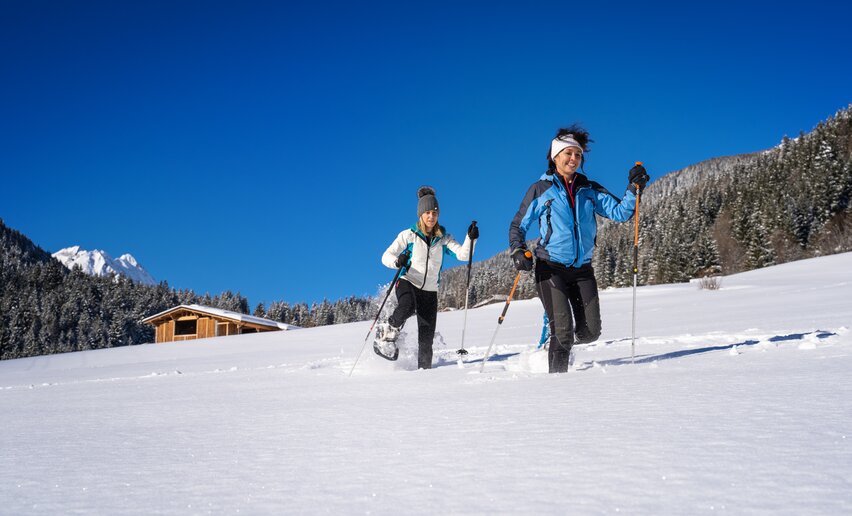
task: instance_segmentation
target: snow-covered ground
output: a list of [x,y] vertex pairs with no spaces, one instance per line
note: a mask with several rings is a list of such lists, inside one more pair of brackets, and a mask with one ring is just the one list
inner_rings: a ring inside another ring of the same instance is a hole
[[[0,514],[241,513],[420,513],[681,514],[726,513],[852,514],[852,306],[852,253],[787,264],[724,278],[721,291],[700,290],[693,284],[640,287],[635,365],[630,362],[631,288],[602,291],[604,334],[598,343],[580,348],[577,369],[562,375],[546,375],[546,356],[533,351],[539,335],[542,310],[538,300],[513,302],[498,335],[495,356],[479,374],[480,360],[494,332],[501,304],[469,311],[466,341],[468,364],[460,370],[453,357],[461,336],[462,312],[439,314],[435,370],[415,371],[405,352],[398,363],[386,362],[367,350],[351,378],[347,377],[370,323],[96,351],[0,362]],[[405,346],[416,342],[416,325],[410,321]]]

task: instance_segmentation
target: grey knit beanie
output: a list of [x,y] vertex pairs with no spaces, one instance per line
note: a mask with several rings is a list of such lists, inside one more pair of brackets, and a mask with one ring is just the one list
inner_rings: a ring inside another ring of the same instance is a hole
[[417,194],[419,199],[417,208],[418,218],[426,211],[437,210],[440,208],[433,188],[428,186],[421,186],[418,190]]

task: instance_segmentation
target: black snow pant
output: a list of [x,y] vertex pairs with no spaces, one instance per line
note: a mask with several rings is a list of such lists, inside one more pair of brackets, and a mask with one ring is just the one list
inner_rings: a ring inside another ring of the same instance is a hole
[[416,313],[418,324],[418,368],[425,369],[430,369],[432,365],[433,352],[432,347],[436,324],[437,312],[437,292],[421,290],[402,278],[396,285],[396,295],[399,303],[387,321],[394,327],[401,328],[409,317]]
[[574,343],[588,343],[597,340],[601,333],[600,308],[597,285],[592,266],[588,264],[575,268],[539,259],[536,264],[535,279],[540,298],[549,317],[551,336],[548,359],[550,373],[567,372],[569,365],[570,350]]

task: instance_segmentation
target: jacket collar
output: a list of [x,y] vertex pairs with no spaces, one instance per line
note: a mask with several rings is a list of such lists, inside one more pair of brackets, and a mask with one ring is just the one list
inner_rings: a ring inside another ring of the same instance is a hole
[[[427,243],[431,243],[428,237],[419,229],[416,223],[410,227],[410,230]],[[438,224],[438,231],[434,238],[437,239],[441,238],[446,232],[444,227]]]
[[[583,187],[589,186],[590,182],[587,176],[582,173],[575,173],[574,187],[575,191]],[[564,183],[561,178],[557,173],[550,174],[546,172],[541,176],[540,180],[550,181],[564,189],[565,187]]]

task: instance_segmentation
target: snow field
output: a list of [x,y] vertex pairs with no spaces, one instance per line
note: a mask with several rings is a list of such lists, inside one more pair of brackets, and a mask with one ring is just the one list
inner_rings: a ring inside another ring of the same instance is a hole
[[416,340],[416,321],[408,321],[399,362],[388,362],[374,355],[369,345],[351,378],[346,377],[363,343],[370,322],[302,330],[68,354],[0,362],[0,411],[4,422],[0,440],[0,514],[408,513],[689,514],[718,513],[842,514],[852,512],[852,376],[851,300],[847,289],[852,253],[799,262],[724,278],[720,291],[702,291],[689,284],[640,287],[635,364],[630,363],[631,288],[601,291],[604,333],[597,343],[578,347],[576,369],[563,375],[546,375],[546,353],[534,351],[542,326],[539,300],[513,301],[483,374],[477,372],[503,305],[493,305],[469,311],[465,346],[470,352],[463,370],[456,363],[463,313],[439,313],[434,370],[416,371],[410,354]]

